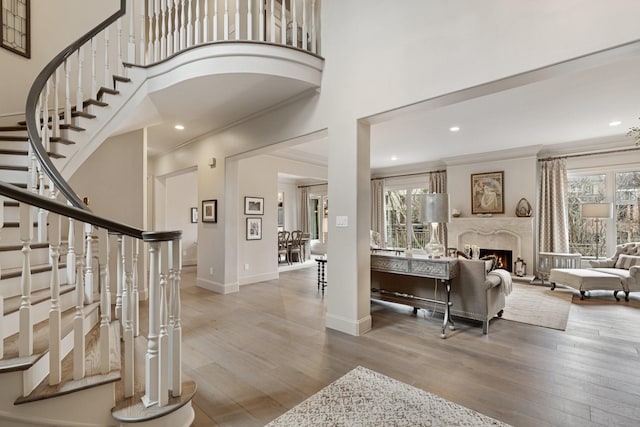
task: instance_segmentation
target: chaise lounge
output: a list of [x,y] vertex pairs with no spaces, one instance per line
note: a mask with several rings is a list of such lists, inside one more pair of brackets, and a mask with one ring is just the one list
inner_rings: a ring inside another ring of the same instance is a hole
[[622,287],[625,293],[625,300],[629,301],[629,292],[640,291],[640,242],[634,242],[617,245],[615,254],[611,257],[603,260],[590,260],[591,270],[616,276],[620,279]]

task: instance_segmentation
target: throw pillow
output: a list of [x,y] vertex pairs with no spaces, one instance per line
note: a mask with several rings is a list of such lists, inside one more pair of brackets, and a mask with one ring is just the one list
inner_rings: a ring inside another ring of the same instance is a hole
[[640,265],[640,256],[634,256],[630,255],[620,254],[615,264],[615,268],[619,268],[623,269],[628,270],[633,266]]
[[498,266],[498,258],[494,255],[486,255],[479,259],[484,260],[485,260],[487,264],[487,272],[489,272],[495,270]]

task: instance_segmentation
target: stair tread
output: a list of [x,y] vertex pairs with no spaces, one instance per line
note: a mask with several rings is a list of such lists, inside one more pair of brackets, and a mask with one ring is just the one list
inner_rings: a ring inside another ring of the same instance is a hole
[[50,140],[51,143],[60,143],[66,145],[74,145],[75,143],[75,142],[65,138],[57,137],[51,137]]
[[[9,245],[0,245],[0,252],[13,251],[19,251],[23,248],[21,244],[11,244]],[[46,243],[32,243],[30,246],[31,250],[43,248],[48,248],[49,244],[45,242]],[[3,272],[7,270],[7,266],[2,269]],[[6,201],[5,203],[5,207],[7,207],[8,203]]]
[[22,131],[26,131],[27,129],[26,125],[19,125],[15,126],[0,126],[0,132],[9,132]]
[[4,135],[0,135],[0,141],[15,142],[28,142],[28,136],[16,136]]
[[121,380],[120,367],[120,354],[119,321],[110,323],[110,354],[110,372],[106,374],[101,374],[99,368],[99,339],[100,321],[85,335],[85,377],[79,380],[73,380],[73,352],[69,353],[62,361],[62,381],[58,384],[51,387],[48,383],[48,375],[28,396],[17,398],[14,404],[20,404],[42,400],[59,396],[101,385],[115,382]]
[[112,410],[112,417],[116,420],[122,422],[141,422],[151,420],[168,414],[176,411],[192,400],[197,388],[196,383],[191,380],[182,381],[182,395],[178,397],[169,397],[168,404],[162,407],[156,405],[146,408],[141,400],[144,392],[140,391],[136,393],[132,397],[117,401],[116,405]]
[[[15,277],[21,276],[22,272],[22,267],[21,266],[17,267],[6,267],[2,268],[0,275],[0,280],[4,280]],[[48,264],[42,264],[40,265],[31,265],[31,273],[36,274],[49,271],[53,268]],[[66,268],[66,262],[59,262],[59,268]]]
[[24,172],[28,171],[29,168],[27,166],[23,166],[5,165],[0,165],[0,170],[7,170],[24,171]]
[[90,105],[104,107],[108,106],[109,104],[100,100],[92,99],[88,99],[83,102],[83,108],[85,108]]
[[67,130],[80,131],[84,131],[87,130],[81,127],[70,124],[60,124],[59,127],[60,130]]

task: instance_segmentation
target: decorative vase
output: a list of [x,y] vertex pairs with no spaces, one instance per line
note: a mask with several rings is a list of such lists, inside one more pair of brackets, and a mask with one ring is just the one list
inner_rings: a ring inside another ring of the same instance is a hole
[[532,216],[532,208],[530,204],[525,198],[521,198],[517,204],[515,211],[517,217],[528,217]]

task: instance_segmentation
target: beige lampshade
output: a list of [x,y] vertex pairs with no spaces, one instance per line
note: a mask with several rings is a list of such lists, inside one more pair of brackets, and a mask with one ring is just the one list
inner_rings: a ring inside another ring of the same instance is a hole
[[423,223],[445,223],[450,221],[449,194],[445,193],[425,193],[423,196],[423,202],[421,219]]
[[612,203],[583,203],[581,206],[581,213],[583,218],[611,218],[613,214],[613,208]]

